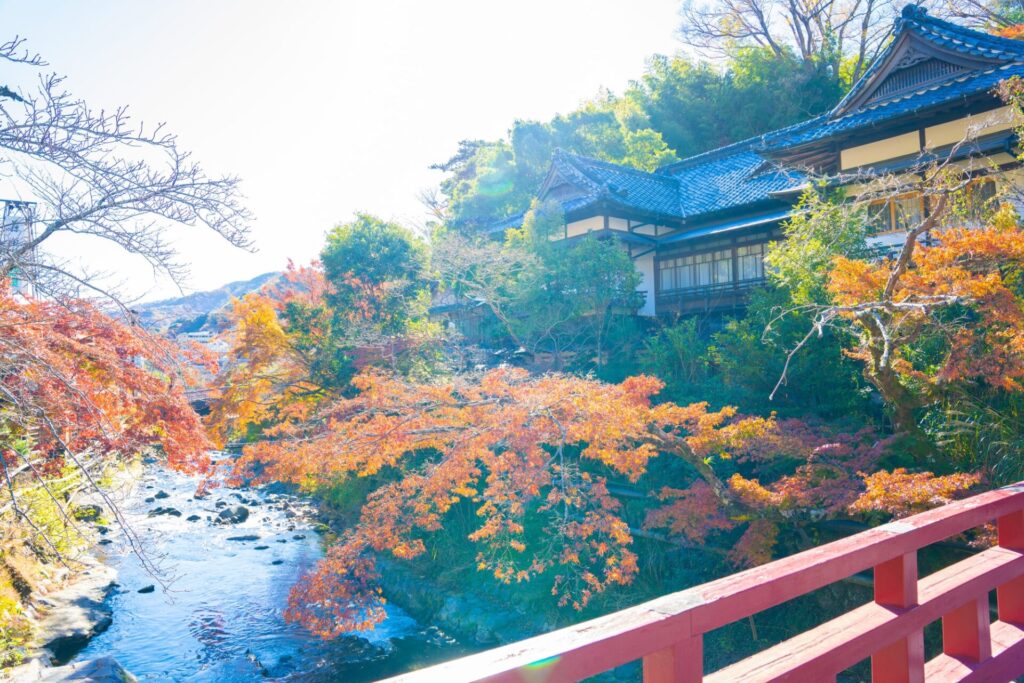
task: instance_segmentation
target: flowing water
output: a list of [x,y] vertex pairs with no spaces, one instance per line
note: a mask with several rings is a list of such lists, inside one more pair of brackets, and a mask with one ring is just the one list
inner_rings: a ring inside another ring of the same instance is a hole
[[[136,531],[145,541],[148,555],[170,572],[173,582],[165,589],[146,572],[123,538],[111,530],[108,542],[98,547],[99,558],[119,570],[119,588],[110,598],[113,614],[113,626],[90,642],[74,659],[81,660],[110,655],[143,681],[370,681],[462,654],[464,648],[432,627],[424,627],[397,608],[389,607],[388,618],[374,630],[323,642],[283,619],[289,588],[322,554],[321,540],[301,514],[302,502],[290,496],[218,488],[202,501],[193,498],[197,480],[152,466],[121,506]],[[224,507],[242,504],[250,510],[248,520],[234,525],[216,525],[212,521]],[[149,515],[157,507],[178,509],[182,516]],[[138,590],[155,585],[155,591],[142,593]],[[168,497],[151,498],[163,491]],[[253,540],[230,540],[254,536]]]

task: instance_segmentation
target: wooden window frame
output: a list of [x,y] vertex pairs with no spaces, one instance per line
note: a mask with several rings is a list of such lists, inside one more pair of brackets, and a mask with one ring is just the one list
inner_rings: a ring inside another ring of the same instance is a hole
[[[887,212],[888,216],[886,221],[888,229],[871,233],[870,237],[874,237],[901,233],[907,231],[907,226],[898,227],[897,216],[897,202],[902,199],[913,198],[917,198],[920,208],[920,216],[923,218],[928,215],[925,199],[922,193],[914,191],[901,193],[886,199],[872,201],[868,203],[867,208],[870,215],[871,208],[884,205],[888,210]],[[884,215],[885,212],[879,212]]]

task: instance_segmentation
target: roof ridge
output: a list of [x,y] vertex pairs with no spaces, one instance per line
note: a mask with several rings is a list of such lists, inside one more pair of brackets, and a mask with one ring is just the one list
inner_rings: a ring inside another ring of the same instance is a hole
[[[927,9],[916,4],[909,4],[904,6],[900,14],[894,21],[889,34],[890,42],[848,92],[827,115],[835,120],[851,112],[844,111],[866,88],[872,85],[872,80],[889,61],[893,52],[901,43],[901,38],[908,33],[915,33],[926,41],[943,44],[946,50],[972,54],[977,57],[992,58],[993,53],[1004,55],[1011,54],[1015,57],[1010,61],[1024,61],[1024,42],[993,35],[938,18],[928,13]],[[950,46],[950,41],[959,45]]]
[[[556,156],[560,155],[566,157],[570,162],[579,161],[596,166],[600,166],[617,171],[624,172],[649,178],[661,181],[675,182],[675,179],[668,175],[660,173],[657,171],[647,171],[626,165],[599,159],[585,155],[574,153],[559,147],[555,151]],[[580,172],[584,172],[583,171],[577,167]]]
[[726,145],[702,152],[661,167],[657,170],[668,175],[678,169],[686,168],[692,165],[746,150],[741,149],[745,147],[750,151],[757,152],[754,144],[761,142],[767,147],[773,137],[791,132],[817,123],[828,116],[830,112],[826,112],[806,120],[797,122],[784,127],[764,132]]
[[755,142],[762,140],[768,135],[786,129],[779,129],[775,131],[771,131],[718,147],[676,161],[658,168],[657,172],[661,175],[671,176],[675,170],[683,168],[715,158],[727,156],[732,153],[742,151],[741,147],[752,147]]
[[908,4],[903,9],[897,22],[915,23],[922,29],[940,30],[970,39],[982,39],[986,43],[1002,46],[1010,51],[1024,55],[1024,41],[1008,38],[972,28],[931,15],[926,9],[918,5]]

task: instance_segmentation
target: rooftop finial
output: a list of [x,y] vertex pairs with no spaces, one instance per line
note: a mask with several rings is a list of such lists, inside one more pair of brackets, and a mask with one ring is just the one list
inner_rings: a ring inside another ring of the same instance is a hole
[[901,13],[903,18],[908,19],[917,19],[922,18],[927,14],[927,10],[923,6],[916,4],[906,4]]

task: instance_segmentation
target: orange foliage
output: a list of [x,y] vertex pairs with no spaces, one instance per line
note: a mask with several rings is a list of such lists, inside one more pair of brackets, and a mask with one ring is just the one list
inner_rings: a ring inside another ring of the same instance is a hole
[[[548,573],[558,603],[582,609],[593,596],[613,585],[630,583],[638,570],[630,530],[603,477],[592,472],[598,464],[627,479],[637,480],[658,452],[672,452],[698,468],[708,483],[689,496],[711,510],[723,486],[705,460],[771,432],[771,420],[735,417],[735,410],[708,411],[707,406],[652,405],[652,398],[663,386],[659,380],[641,375],[615,385],[567,375],[532,377],[524,370],[504,368],[483,374],[476,382],[462,378],[439,384],[416,384],[374,370],[366,371],[354,379],[357,396],[336,400],[286,439],[249,445],[237,465],[237,473],[263,480],[282,480],[308,487],[335,483],[344,478],[384,475],[387,481],[368,497],[358,522],[318,570],[296,589],[289,616],[332,634],[376,621],[372,556],[380,552],[404,559],[425,553],[430,534],[441,529],[448,511],[462,503],[473,506],[480,521],[467,538],[478,545],[477,567],[504,583],[527,581]],[[345,581],[341,611],[322,621],[328,593]],[[539,525],[543,532],[526,533]]]
[[230,362],[213,382],[215,390],[207,423],[210,433],[220,446],[233,438],[243,436],[252,427],[270,425],[283,430],[308,418],[313,408],[323,396],[323,387],[310,380],[313,351],[296,343],[295,334],[285,329],[278,315],[286,307],[302,307],[306,312],[307,334],[313,338],[313,346],[331,334],[330,316],[320,303],[328,286],[319,267],[296,268],[290,264],[282,284],[232,300],[228,334]]
[[90,449],[100,456],[112,454],[130,457],[155,445],[161,446],[169,464],[182,470],[203,471],[207,464],[206,452],[211,446],[198,418],[186,400],[179,362],[183,351],[169,342],[149,336],[140,329],[114,320],[84,301],[52,302],[14,299],[7,291],[0,290],[0,425],[11,439],[26,438],[38,454],[46,456],[45,469],[58,472],[67,459]]
[[882,471],[869,475],[861,475],[868,489],[849,506],[850,512],[859,513],[874,511],[882,511],[897,517],[903,517],[948,503],[958,495],[981,483],[981,476],[977,474],[959,473],[942,476],[936,476],[930,472],[911,473],[903,468],[898,468],[890,472]]
[[[869,428],[853,434],[822,434],[801,420],[780,420],[771,430],[760,433],[748,441],[730,457],[745,473],[736,472],[728,479],[726,495],[731,504],[725,505],[700,481],[685,490],[663,488],[659,497],[672,503],[648,513],[645,526],[649,528],[666,528],[672,535],[702,545],[710,532],[743,528],[743,532],[726,557],[735,566],[749,566],[768,561],[781,525],[798,525],[845,512],[864,486],[858,471],[874,468],[885,453],[891,440],[880,440]],[[798,463],[790,474],[779,476],[777,463],[781,459]]]
[[[1015,281],[1024,262],[1024,236],[1011,210],[1003,208],[985,228],[953,228],[942,230],[935,244],[916,246],[911,267],[899,278],[887,304],[881,295],[895,265],[892,260],[866,261],[836,257],[828,288],[840,307],[848,307],[841,315],[857,321],[875,334],[872,342],[865,342],[853,355],[877,366],[886,364],[909,380],[935,384],[959,381],[980,381],[1006,390],[1021,391],[1024,378],[1024,305],[1015,291]],[[904,345],[926,334],[938,335],[946,340],[946,356],[934,373],[915,370],[907,354],[912,349]],[[881,359],[881,335],[874,331],[872,319],[859,314],[857,307],[868,302],[883,302],[873,308],[885,316],[891,348],[887,357]],[[960,320],[952,320],[937,313],[959,305],[966,312]]]
[[1014,24],[1002,27],[1001,27],[993,31],[994,35],[1006,38],[1019,40],[1024,39],[1024,24]]

